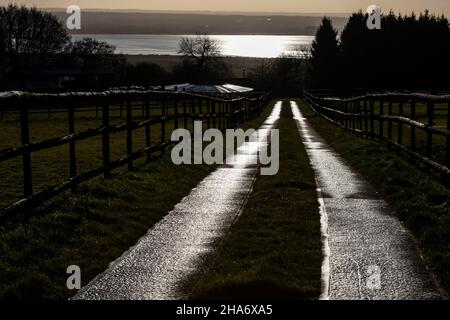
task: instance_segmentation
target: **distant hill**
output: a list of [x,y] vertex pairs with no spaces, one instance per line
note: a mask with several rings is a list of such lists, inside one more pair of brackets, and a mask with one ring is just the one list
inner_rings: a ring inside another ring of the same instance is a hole
[[[266,35],[270,34],[277,35],[314,35],[321,20],[321,16],[296,16],[276,14],[261,15],[213,13],[171,13],[149,12],[122,12],[90,10],[82,13],[82,29],[72,33],[81,34],[198,34],[245,34]],[[341,31],[348,18],[334,16],[333,21],[337,29]],[[67,15],[63,10],[50,10],[62,20],[66,19]]]
[[[261,16],[303,16],[314,17],[318,16],[321,17],[325,16],[332,17],[341,17],[345,18],[350,16],[352,12],[335,12],[333,13],[315,12],[302,13],[298,12],[266,12],[262,11],[258,12],[238,11],[211,11],[205,10],[201,11],[197,10],[190,10],[192,11],[182,10],[177,11],[175,10],[150,10],[128,9],[84,9],[85,12],[102,12],[109,13],[107,12],[124,13],[143,13],[166,14],[196,14],[219,15],[226,15]],[[53,12],[61,12],[65,11],[65,8],[42,8],[42,10]]]

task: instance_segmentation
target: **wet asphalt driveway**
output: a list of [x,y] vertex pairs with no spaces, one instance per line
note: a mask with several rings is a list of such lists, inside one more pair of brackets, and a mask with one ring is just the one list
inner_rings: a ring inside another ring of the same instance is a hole
[[[363,178],[350,167],[309,125],[295,102],[291,102],[291,108],[302,139],[316,174],[321,211],[322,237],[324,258],[322,267],[323,299],[441,299],[440,294],[417,250],[412,237],[391,212],[386,204]],[[231,165],[221,167],[206,178],[161,221],[157,224],[132,248],[84,288],[74,299],[87,300],[141,300],[184,299],[188,297],[189,286],[216,251],[245,204],[259,170],[253,163],[260,147],[267,144],[268,131],[275,127],[282,107],[280,102],[275,105],[271,115],[257,132],[266,139],[245,143],[239,148],[236,161]]]
[[111,264],[110,268],[89,283],[74,299],[79,300],[163,300],[186,299],[189,292],[189,285],[205,264],[205,260],[211,258],[242,209],[250,192],[259,169],[254,163],[260,148],[267,146],[267,137],[279,118],[281,109],[281,102],[276,104],[271,115],[250,139],[250,140],[239,147],[235,161],[220,168],[207,177],[160,222],[153,227],[137,244],[116,261]]
[[324,254],[323,277],[323,299],[440,299],[441,297],[415,245],[413,238],[392,213],[387,205],[364,179],[357,173],[314,131],[300,112],[297,103],[291,101],[291,108],[298,125],[300,134],[316,174],[319,188],[319,200],[322,204],[322,218]]

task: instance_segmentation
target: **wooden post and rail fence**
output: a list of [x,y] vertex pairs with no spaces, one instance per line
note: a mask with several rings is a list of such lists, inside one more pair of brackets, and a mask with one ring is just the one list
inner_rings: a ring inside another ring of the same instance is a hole
[[[0,111],[17,112],[20,125],[20,145],[0,151],[0,162],[20,157],[23,169],[23,198],[0,210],[0,220],[10,217],[21,211],[28,211],[49,199],[67,190],[76,191],[77,185],[98,176],[110,177],[113,170],[126,165],[130,171],[133,167],[133,162],[144,156],[150,162],[152,153],[161,152],[172,144],[166,133],[166,124],[172,121],[175,129],[183,125],[185,129],[194,121],[204,121],[208,128],[213,127],[223,130],[236,127],[240,122],[258,117],[268,100],[268,95],[264,94],[256,98],[248,98],[224,99],[187,93],[156,91],[107,91],[103,92],[69,93],[57,94],[40,94],[21,92],[14,92],[0,95]],[[32,153],[69,144],[69,176],[66,182],[35,192],[33,188]],[[30,142],[30,113],[43,113],[43,109],[67,114],[68,134],[37,142]],[[79,174],[77,168],[77,142],[101,136],[101,144],[103,165],[88,172]],[[76,123],[75,112],[95,109],[96,116],[102,118],[102,126],[80,132],[75,131]],[[116,160],[111,160],[111,134],[126,132],[126,156]],[[141,128],[145,129],[145,147],[136,151],[133,145],[133,132]],[[120,109],[120,115],[126,113],[126,121],[116,125],[110,125],[111,111]],[[159,142],[153,145],[150,128],[155,125],[161,125]],[[133,118],[132,110],[142,109],[142,118]],[[151,114],[155,109],[159,109],[158,116]]]
[[418,93],[385,93],[367,94],[345,98],[339,98],[320,95],[314,92],[303,91],[303,98],[315,112],[324,118],[343,129],[368,137],[382,140],[401,151],[406,153],[449,180],[450,174],[450,95],[433,95]]

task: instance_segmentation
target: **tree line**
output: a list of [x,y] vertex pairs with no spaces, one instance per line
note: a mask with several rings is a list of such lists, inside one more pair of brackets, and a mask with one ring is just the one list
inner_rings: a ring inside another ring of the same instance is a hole
[[4,7],[0,7],[0,65],[1,73],[4,77],[13,68],[48,67],[56,67],[60,66],[71,67],[113,66],[120,57],[114,57],[114,47],[104,43],[88,38],[72,42],[63,25],[56,17],[49,13],[32,8],[10,4]]
[[310,86],[318,88],[366,88],[399,90],[403,89],[418,90],[437,90],[448,89],[450,82],[450,35],[448,19],[443,16],[438,17],[426,11],[417,16],[413,13],[409,15],[395,15],[392,11],[388,14],[381,17],[381,29],[370,30],[367,26],[369,15],[361,12],[352,14],[341,35],[333,27],[332,21],[325,16],[317,32],[315,40],[312,47],[309,74]]
[[180,43],[180,54],[185,58],[169,72],[157,64],[144,62],[134,65],[126,62],[126,57],[120,54],[116,54],[116,48],[108,43],[89,38],[72,41],[65,28],[55,15],[38,9],[12,4],[0,7],[0,80],[6,81],[10,72],[19,69],[30,69],[34,68],[45,69],[70,68],[108,68],[114,72],[115,83],[119,85],[158,85],[180,81],[213,81],[230,77],[230,70],[220,57],[220,47],[218,43],[205,36],[199,36],[195,38],[183,38]]
[[[305,48],[300,48],[296,54],[283,55],[276,59],[262,61],[259,66],[247,72],[247,76],[257,90],[268,90],[280,95],[294,94],[307,87],[324,88],[369,88],[381,90],[392,89],[424,90],[431,89],[448,89],[450,69],[450,37],[448,21],[444,16],[437,17],[426,11],[418,16],[414,14],[406,16],[396,15],[392,12],[382,16],[381,30],[368,30],[367,23],[368,15],[361,12],[352,14],[341,34],[336,31],[331,20],[325,16],[317,32],[310,53],[306,53]],[[209,37],[200,35],[194,38],[183,38],[179,45],[179,53],[183,58],[170,72],[157,64],[144,62],[133,65],[128,63],[125,56],[117,54],[114,46],[89,38],[72,41],[65,28],[55,15],[34,8],[12,5],[0,7],[0,81],[7,79],[9,71],[23,68],[108,68],[114,72],[115,85],[159,85],[182,82],[217,83],[232,78],[232,72],[221,56],[221,45]]]

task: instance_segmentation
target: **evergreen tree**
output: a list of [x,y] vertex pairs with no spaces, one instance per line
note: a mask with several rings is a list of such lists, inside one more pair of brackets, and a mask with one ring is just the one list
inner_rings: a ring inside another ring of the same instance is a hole
[[318,30],[314,41],[312,45],[310,65],[311,67],[311,75],[313,84],[315,87],[332,88],[336,86],[337,77],[339,52],[338,49],[338,39],[337,41],[338,32],[333,27],[332,22],[328,17],[323,17],[321,25]]
[[[437,17],[426,11],[417,17],[414,13],[410,15],[398,15],[391,11],[386,15],[382,15],[381,30],[368,30],[367,25],[368,14],[360,12],[353,14],[349,19],[340,37],[339,50],[339,57],[323,57],[323,52],[335,52],[325,47],[322,43],[332,43],[329,21],[325,21],[319,30],[317,38],[313,45],[313,57],[311,75],[316,84],[323,86],[326,80],[329,88],[333,87],[329,82],[333,64],[339,67],[339,84],[344,87],[378,90],[444,90],[449,88],[450,60],[450,34],[448,19],[443,16]],[[324,37],[324,33],[330,36]]]

